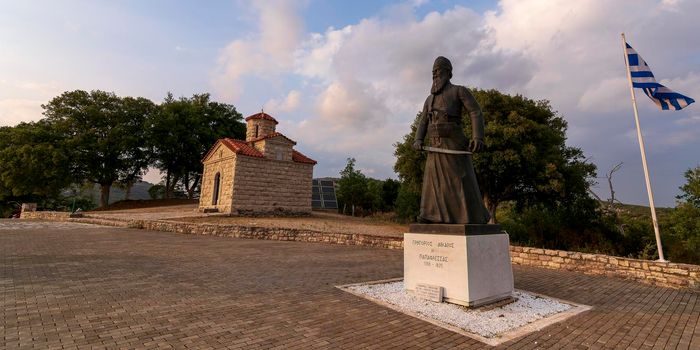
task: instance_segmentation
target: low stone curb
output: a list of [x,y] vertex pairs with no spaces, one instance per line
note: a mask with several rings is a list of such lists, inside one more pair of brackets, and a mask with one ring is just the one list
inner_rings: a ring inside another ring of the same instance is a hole
[[[591,275],[600,275],[630,279],[653,285],[674,288],[687,288],[700,291],[700,265],[695,265],[653,261],[557,250],[515,246],[510,246],[512,264],[575,271]],[[21,219],[40,219],[56,221],[66,221],[118,227],[124,227],[177,233],[255,239],[322,243],[364,246],[389,249],[403,249],[403,237],[395,237],[342,233],[331,233],[311,230],[212,224],[200,224],[163,220],[132,220],[108,218],[90,214],[80,217],[71,217],[70,213],[54,212],[24,212]]]
[[631,279],[654,285],[675,288],[687,288],[700,290],[700,266],[696,265],[635,259],[596,254],[544,249],[527,247],[511,246],[511,260],[514,264],[582,272],[591,275],[601,275]]

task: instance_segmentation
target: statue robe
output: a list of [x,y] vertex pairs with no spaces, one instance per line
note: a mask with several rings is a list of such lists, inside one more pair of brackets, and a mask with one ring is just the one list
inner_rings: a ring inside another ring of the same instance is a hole
[[[459,155],[429,152],[425,166],[420,209],[420,218],[435,223],[458,224],[483,224],[489,222],[490,216],[483,203],[473,166],[471,155]],[[463,108],[469,113],[472,127],[472,138],[484,140],[484,120],[478,104],[466,87],[448,83],[438,92],[428,97],[425,103],[416,134],[416,140],[422,141],[428,136],[430,146],[445,149],[467,151],[469,143],[463,131],[462,114]]]

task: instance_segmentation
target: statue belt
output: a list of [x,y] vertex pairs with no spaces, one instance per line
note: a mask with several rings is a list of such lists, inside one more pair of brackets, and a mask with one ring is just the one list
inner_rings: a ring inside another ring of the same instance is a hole
[[461,150],[456,150],[440,148],[427,146],[423,146],[422,150],[430,152],[447,154],[462,155],[470,155],[473,153],[472,152]]

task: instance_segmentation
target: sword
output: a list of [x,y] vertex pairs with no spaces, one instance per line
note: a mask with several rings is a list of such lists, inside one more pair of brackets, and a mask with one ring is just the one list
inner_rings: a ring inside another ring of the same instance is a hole
[[422,146],[422,150],[430,152],[460,155],[472,155],[472,152],[467,151],[455,150],[445,149],[427,146]]

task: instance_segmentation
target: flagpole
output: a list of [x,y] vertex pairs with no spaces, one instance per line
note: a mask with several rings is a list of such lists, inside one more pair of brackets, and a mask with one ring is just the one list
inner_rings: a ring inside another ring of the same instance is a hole
[[660,236],[658,224],[651,185],[649,172],[648,169],[643,138],[641,131],[635,94],[632,81],[627,53],[626,41],[624,33],[621,34],[623,52],[626,66],[628,80],[633,107],[638,140],[642,159],[642,163],[645,176],[646,185],[652,218],[656,241],[659,257],[659,261],[665,262]]

